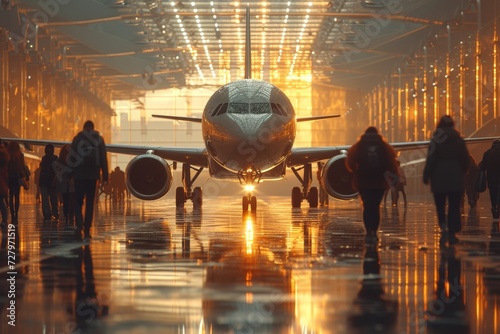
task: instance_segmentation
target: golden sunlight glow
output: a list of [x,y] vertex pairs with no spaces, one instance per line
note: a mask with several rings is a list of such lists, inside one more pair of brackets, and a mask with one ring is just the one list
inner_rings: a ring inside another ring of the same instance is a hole
[[244,186],[244,190],[247,192],[253,192],[255,190],[255,186],[253,185],[248,184]]

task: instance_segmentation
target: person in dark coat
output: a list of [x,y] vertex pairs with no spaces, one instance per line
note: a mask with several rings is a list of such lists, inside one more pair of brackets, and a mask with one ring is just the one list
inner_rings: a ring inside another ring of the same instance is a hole
[[2,228],[7,226],[8,213],[6,204],[6,200],[8,197],[9,190],[8,183],[8,163],[10,159],[10,155],[4,145],[0,142],[0,210],[2,219],[1,222],[1,226]]
[[54,165],[56,169],[56,178],[57,176],[56,188],[62,199],[63,212],[66,224],[73,224],[74,219],[75,203],[75,186],[74,181],[71,174],[70,175],[71,169],[67,164],[68,155],[70,152],[71,147],[69,144],[65,144],[60,150],[59,157]]
[[45,153],[39,165],[40,169],[39,183],[42,202],[42,212],[45,220],[49,220],[53,218],[57,220],[59,218],[58,199],[56,185],[56,175],[55,166],[52,164],[59,158],[54,153],[54,147],[51,143],[45,146]]
[[20,206],[20,179],[23,178],[28,180],[29,176],[30,175],[26,175],[26,165],[24,155],[21,151],[19,144],[17,142],[11,141],[9,144],[7,149],[10,156],[10,159],[8,163],[9,189],[9,204],[12,222],[17,224],[18,220],[18,214]]
[[[461,214],[460,216],[461,203],[465,188],[465,176],[469,167],[469,154],[464,140],[454,126],[454,121],[449,115],[445,115],[440,120],[430,142],[423,174],[423,181],[426,185],[430,183],[435,203],[438,220],[442,235],[441,242],[445,243],[447,240],[450,245],[458,243],[456,235],[461,229]],[[445,211],[446,201],[448,201],[448,215]]]
[[[383,138],[375,127],[368,127],[365,132],[355,144],[351,146],[347,153],[346,166],[349,171],[353,173],[353,186],[360,194],[363,205],[363,220],[366,232],[366,243],[376,243],[378,239],[377,232],[380,222],[380,214],[379,207],[383,197],[385,190],[390,188],[392,180],[397,180],[398,170],[396,159],[396,154],[394,150]],[[377,157],[379,168],[374,168],[371,163],[366,151],[375,146],[378,150]]]
[[492,215],[494,220],[499,220],[500,192],[500,140],[496,139],[492,144],[491,148],[484,152],[482,162],[481,160],[480,165],[486,172],[486,179],[490,197]]
[[[90,229],[92,225],[97,183],[100,178],[102,170],[102,183],[108,184],[108,168],[106,147],[103,137],[94,128],[94,123],[89,120],[84,123],[83,130],[76,135],[73,140],[71,146],[72,154],[68,155],[70,161],[67,166],[75,166],[72,174],[75,182],[75,197],[76,201],[75,210],[75,217],[78,229],[84,231],[84,238],[87,239],[91,238]],[[82,213],[83,203],[85,199],[85,217]],[[70,160],[76,156],[80,158],[75,161]]]

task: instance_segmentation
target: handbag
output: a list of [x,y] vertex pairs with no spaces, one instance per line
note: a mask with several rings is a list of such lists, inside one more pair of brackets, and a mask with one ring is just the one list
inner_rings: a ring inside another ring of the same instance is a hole
[[19,185],[25,190],[29,190],[29,185],[30,187],[29,181],[24,177],[20,178],[19,179]]
[[485,191],[486,189],[486,171],[480,164],[478,172],[476,177],[475,184],[475,190],[480,193]]

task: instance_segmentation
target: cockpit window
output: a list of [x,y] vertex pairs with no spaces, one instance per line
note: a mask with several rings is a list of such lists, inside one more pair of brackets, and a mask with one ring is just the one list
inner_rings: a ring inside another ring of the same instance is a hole
[[278,107],[281,111],[283,115],[283,116],[287,116],[287,114],[286,109],[282,106],[278,104],[277,105]]
[[236,103],[234,102],[230,104],[230,106],[229,113],[234,114],[245,114],[249,113],[248,103]]
[[230,104],[229,113],[236,114],[266,114],[271,112],[269,108],[269,103],[236,103],[234,102]]
[[273,113],[284,116],[288,115],[287,114],[285,110],[281,105],[273,103],[271,103],[271,108]]
[[211,115],[212,117],[216,116],[221,115],[227,112],[228,103],[222,103],[224,104],[219,104],[212,113]]
[[250,106],[250,113],[253,114],[263,114],[270,113],[269,107],[269,103],[251,103]]

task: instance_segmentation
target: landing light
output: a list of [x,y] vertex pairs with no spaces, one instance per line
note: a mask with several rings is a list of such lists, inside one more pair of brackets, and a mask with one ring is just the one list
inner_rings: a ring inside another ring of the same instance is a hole
[[244,188],[245,191],[248,192],[253,192],[255,188],[255,186],[253,185],[245,185]]

